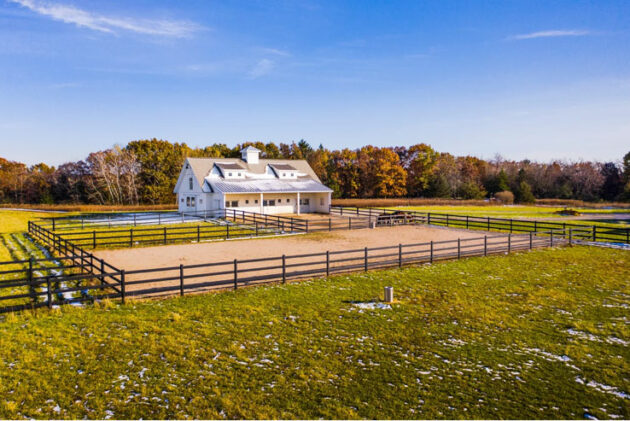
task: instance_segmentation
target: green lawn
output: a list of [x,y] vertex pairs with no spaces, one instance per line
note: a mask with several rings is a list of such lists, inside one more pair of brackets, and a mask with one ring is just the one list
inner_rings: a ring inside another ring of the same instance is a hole
[[19,211],[0,210],[0,234],[6,233],[21,232],[27,231],[28,227],[28,221],[43,217],[50,217],[63,215],[64,216],[69,214],[65,213],[47,213],[41,212]]
[[[399,209],[414,210],[424,212],[430,212],[456,214],[475,216],[509,218],[553,218],[570,220],[572,219],[554,212],[565,209],[565,207],[530,206],[509,205],[507,206],[416,206],[394,207],[390,209]],[[621,213],[630,214],[630,210],[610,209],[592,209],[576,208],[583,216],[596,215],[609,215],[613,219],[615,213]]]
[[[0,418],[486,418],[585,418],[585,412],[599,418],[630,418],[630,364],[628,310],[630,306],[630,252],[612,249],[576,247],[451,262],[414,268],[363,273],[278,286],[241,289],[237,291],[120,305],[114,304],[10,315],[0,325]],[[385,285],[394,285],[397,301],[390,309],[361,308],[352,302],[378,300]]]

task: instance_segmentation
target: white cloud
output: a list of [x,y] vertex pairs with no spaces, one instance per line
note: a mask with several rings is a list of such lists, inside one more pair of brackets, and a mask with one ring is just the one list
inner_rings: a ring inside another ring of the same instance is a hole
[[182,38],[189,36],[204,28],[196,23],[185,21],[140,19],[99,15],[70,5],[32,0],[8,0],[27,8],[36,13],[56,20],[101,32],[114,34],[119,30],[128,31],[143,34]]
[[591,35],[591,31],[581,30],[544,30],[546,31],[541,31],[524,34],[516,35],[509,38],[511,39],[520,40],[535,39],[539,38],[562,37],[571,37]]
[[260,51],[266,54],[287,57],[291,56],[291,54],[287,51],[279,49],[273,48],[261,48]]
[[249,75],[251,79],[255,79],[268,74],[274,69],[275,65],[274,61],[267,59],[263,59],[258,61],[250,71]]

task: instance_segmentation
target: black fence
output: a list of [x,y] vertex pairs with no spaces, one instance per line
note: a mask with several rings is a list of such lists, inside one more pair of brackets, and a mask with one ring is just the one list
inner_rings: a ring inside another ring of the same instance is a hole
[[74,305],[106,298],[120,297],[121,271],[99,258],[87,252],[66,240],[56,238],[48,230],[31,232],[31,234],[58,252],[60,257],[0,262],[0,313],[45,307],[51,308],[55,306],[70,304]]
[[[44,230],[56,234],[55,239],[63,239],[81,247],[93,249],[100,247],[133,247],[137,245],[165,244],[208,241],[308,232],[308,222],[301,219],[255,213],[237,210],[228,209],[211,214],[205,213],[187,215],[185,218],[169,216],[169,220],[164,217],[150,219],[146,213],[141,220],[133,214],[115,214],[113,225],[102,224],[102,218],[97,219],[99,224],[89,224],[82,216],[59,218],[42,218],[29,222],[29,233]],[[151,226],[149,221],[161,222],[162,227]]]
[[[89,302],[106,298],[120,298],[123,303],[130,297],[148,298],[165,295],[198,293],[210,290],[235,289],[245,286],[324,276],[339,273],[426,263],[476,256],[484,256],[515,251],[568,244],[574,240],[567,232],[561,231],[521,234],[504,234],[486,235],[472,238],[381,247],[329,251],[309,254],[287,255],[265,258],[233,260],[192,265],[185,265],[128,271],[118,269],[57,234],[32,222],[29,226],[30,234],[62,256],[58,258],[1,263],[0,265],[26,265],[19,269],[10,269],[0,273],[18,275],[13,279],[0,281],[0,312],[15,311],[26,309]],[[55,272],[43,274],[37,272],[44,269]],[[75,272],[70,274],[59,274],[65,271]]]
[[483,256],[564,244],[568,242],[562,235],[539,236],[531,233],[523,235],[498,235],[473,238],[412,244],[400,244],[395,246],[368,248],[295,255],[287,255],[265,258],[234,260],[193,265],[186,265],[138,270],[124,272],[125,285],[124,290],[126,296],[141,297],[152,297],[161,295],[194,293],[222,289],[237,289],[244,286],[281,282],[340,273],[434,262],[476,256]]
[[331,213],[341,216],[352,216],[366,218],[377,226],[405,224],[415,224],[419,223],[457,228],[514,233],[526,233],[530,232],[539,233],[562,232],[576,240],[599,242],[609,242],[630,244],[630,228],[610,228],[591,225],[561,222],[499,218],[470,216],[441,213],[375,208],[342,207],[332,206]]

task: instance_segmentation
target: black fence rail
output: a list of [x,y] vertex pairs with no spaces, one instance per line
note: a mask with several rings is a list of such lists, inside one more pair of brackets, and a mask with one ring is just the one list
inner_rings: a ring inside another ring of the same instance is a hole
[[[571,244],[576,241],[619,241],[620,236],[628,235],[627,229],[611,230],[575,224],[476,217],[435,213],[427,213],[382,209],[343,208],[333,207],[331,217],[310,220],[227,209],[219,215],[225,226],[251,227],[255,230],[271,229],[280,232],[300,233],[411,224],[427,224],[463,228],[505,232],[471,238],[382,247],[329,251],[309,254],[285,255],[267,258],[245,259],[128,271],[118,269],[82,248],[94,245],[94,229],[90,238],[80,237],[85,233],[72,233],[67,230],[53,231],[59,222],[29,222],[29,234],[60,257],[6,262],[0,262],[0,277],[8,277],[0,283],[0,312],[91,302],[105,298],[121,299],[123,303],[130,297],[146,298],[165,295],[199,293],[210,290],[235,289],[245,286],[324,276],[341,273],[425,263]],[[149,227],[140,227],[120,242],[133,244],[144,235],[153,235]],[[169,242],[169,227],[159,227],[160,235],[167,229],[166,241]],[[130,231],[114,229],[102,231],[109,234]],[[196,234],[201,238],[201,228],[193,227]]]
[[401,244],[394,246],[357,249],[251,259],[239,259],[201,264],[123,271],[124,287],[124,297],[140,297],[144,298],[176,294],[182,295],[222,289],[237,289],[244,286],[281,282],[347,272],[365,271],[373,269],[434,262],[476,256],[482,256],[568,244],[569,240],[561,233],[543,235],[529,234],[488,235],[472,238],[411,244]]
[[458,215],[442,213],[375,208],[342,207],[334,206],[330,208],[332,214],[343,216],[354,216],[367,218],[378,226],[388,225],[425,223],[431,225],[443,226],[457,228],[516,233],[525,233],[532,232],[537,233],[564,232],[567,236],[571,235],[576,240],[599,242],[606,242],[630,244],[630,228],[613,228],[591,225],[561,222],[499,218]]

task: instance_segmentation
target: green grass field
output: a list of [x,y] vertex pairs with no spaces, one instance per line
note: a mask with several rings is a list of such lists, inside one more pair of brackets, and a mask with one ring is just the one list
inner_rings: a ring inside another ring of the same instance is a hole
[[[505,218],[552,218],[562,220],[591,224],[591,221],[576,220],[554,213],[565,209],[564,207],[532,206],[511,205],[509,206],[419,206],[393,207],[390,209],[399,209],[414,210],[424,212],[430,212],[454,214],[475,216]],[[614,215],[619,213],[630,214],[630,210],[598,209],[587,209],[579,208],[578,211],[584,216],[610,215],[614,220]]]
[[[628,310],[630,306],[630,254],[626,251],[587,247],[574,247],[452,262],[398,270],[378,271],[239,291],[119,305],[113,304],[9,315],[0,325],[0,418],[459,418],[585,418],[587,413],[600,418],[630,418],[630,364]],[[386,285],[394,286],[397,300],[389,309],[371,309]]]

